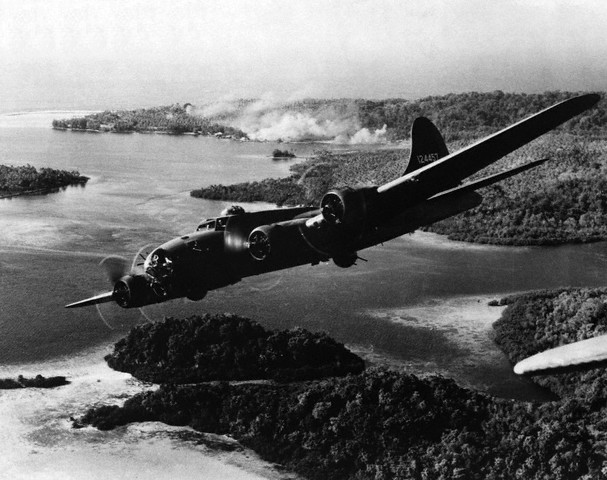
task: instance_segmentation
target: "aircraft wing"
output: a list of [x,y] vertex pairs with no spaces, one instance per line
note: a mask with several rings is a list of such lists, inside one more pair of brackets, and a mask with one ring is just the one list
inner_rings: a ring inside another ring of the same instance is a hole
[[514,372],[518,374],[538,374],[561,373],[568,371],[586,368],[592,368],[607,363],[607,335],[603,335],[547,350],[527,358],[517,363],[514,368]]
[[111,291],[93,297],[66,305],[65,308],[75,308],[109,302],[114,300],[113,291]]
[[535,160],[503,172],[498,173],[451,189],[434,196],[430,200],[442,197],[452,196],[470,191],[474,191],[493,184],[538,166],[546,162],[548,158]]
[[485,187],[545,163],[549,159],[542,159],[527,163],[509,170],[474,181],[440,193],[407,209],[378,228],[374,229],[363,237],[357,245],[356,249],[363,249],[414,231],[421,227],[426,226],[478,206],[482,201],[482,196],[475,192],[479,189]]
[[484,168],[508,154],[558,126],[596,104],[600,99],[599,94],[585,94],[561,102],[508,127],[477,142],[463,149],[439,159],[378,188],[378,193],[397,193],[404,185],[407,190],[413,186],[427,197],[449,188],[453,188],[459,185],[462,180]]

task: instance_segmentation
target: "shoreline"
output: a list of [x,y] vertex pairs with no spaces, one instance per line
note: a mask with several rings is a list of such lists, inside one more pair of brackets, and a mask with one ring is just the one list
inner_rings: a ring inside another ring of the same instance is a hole
[[[228,437],[197,432],[189,427],[173,427],[157,422],[136,423],[110,431],[100,431],[91,427],[73,429],[71,417],[77,418],[93,405],[121,405],[129,397],[147,390],[155,390],[159,386],[142,382],[129,375],[111,369],[102,358],[113,349],[111,345],[92,347],[83,352],[46,361],[0,366],[0,377],[43,375],[63,375],[71,384],[52,389],[23,389],[0,392],[0,429],[6,433],[0,442],[12,454],[0,460],[0,469],[12,478],[47,479],[50,471],[59,478],[70,480],[86,477],[92,480],[143,475],[160,480],[186,476],[190,478],[217,478],[251,480],[295,479],[299,478],[266,461]],[[455,343],[470,347],[481,361],[490,361],[495,352],[483,352],[489,337],[479,343],[479,334],[487,333],[505,307],[488,307],[487,300],[501,297],[495,293],[431,299],[415,305],[393,309],[370,310],[365,313],[376,316],[377,320],[415,325],[419,328],[445,329]],[[487,393],[481,384],[471,384],[453,372],[432,364],[432,359],[422,363],[395,358],[355,345],[346,346],[376,366],[381,365],[394,370],[403,370],[421,377],[440,374],[453,378],[460,386]]]
[[186,427],[173,427],[157,422],[149,422],[133,425],[110,432],[102,432],[91,427],[73,429],[70,417],[77,417],[93,405],[122,404],[126,398],[142,391],[156,388],[135,379],[129,375],[109,369],[102,356],[110,350],[106,347],[98,347],[81,354],[50,361],[0,367],[0,376],[43,374],[66,375],[71,384],[51,389],[24,389],[0,391],[0,425],[3,435],[0,439],[0,446],[11,454],[0,459],[0,471],[9,478],[38,479],[59,478],[68,480],[145,477],[157,479],[190,478],[216,478],[250,480],[274,480],[298,477],[287,474],[225,436],[202,434]]
[[17,192],[7,192],[7,193],[0,191],[0,200],[5,199],[9,199],[17,197],[26,196],[32,196],[45,195],[55,193],[59,191],[64,188],[81,186],[85,186],[90,178],[88,177],[82,177],[81,176],[82,180],[75,183],[53,187],[45,188],[43,189],[29,190]]
[[[491,300],[502,299],[510,293],[460,295],[443,298],[430,298],[416,304],[399,307],[368,309],[363,313],[381,322],[389,322],[401,326],[415,338],[419,336],[431,344],[417,345],[412,343],[406,358],[397,358],[371,348],[354,345],[347,345],[353,352],[374,365],[384,365],[389,368],[404,369],[408,372],[421,377],[436,374],[453,379],[460,386],[495,397],[508,400],[544,402],[553,398],[544,389],[514,374],[506,353],[495,343],[493,325],[501,316],[506,306],[492,306],[487,303]],[[450,352],[442,352],[447,347]]]

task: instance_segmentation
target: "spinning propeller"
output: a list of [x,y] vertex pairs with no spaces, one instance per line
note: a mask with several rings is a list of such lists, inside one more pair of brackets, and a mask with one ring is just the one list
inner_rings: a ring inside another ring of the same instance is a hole
[[105,271],[108,279],[113,286],[113,290],[76,302],[66,305],[66,308],[75,308],[99,304],[114,301],[121,306],[127,306],[132,300],[132,292],[133,286],[140,287],[145,283],[148,276],[145,272],[144,267],[144,263],[151,245],[146,245],[137,252],[132,262],[123,257],[114,255],[103,258],[99,264]]

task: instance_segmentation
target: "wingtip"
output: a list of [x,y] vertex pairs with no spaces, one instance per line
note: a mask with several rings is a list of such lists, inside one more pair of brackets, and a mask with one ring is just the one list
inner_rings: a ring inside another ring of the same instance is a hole
[[528,372],[527,371],[524,364],[524,360],[520,362],[519,362],[514,366],[513,370],[515,374],[519,375],[523,375]]
[[602,97],[600,94],[596,93],[589,93],[587,94],[580,95],[577,97],[573,97],[578,99],[584,103],[586,109],[591,107],[598,103],[601,99]]
[[560,373],[565,373],[569,371],[588,369],[607,365],[607,335],[603,335],[560,346],[538,353],[520,361],[514,367],[514,373],[521,375],[549,374]]

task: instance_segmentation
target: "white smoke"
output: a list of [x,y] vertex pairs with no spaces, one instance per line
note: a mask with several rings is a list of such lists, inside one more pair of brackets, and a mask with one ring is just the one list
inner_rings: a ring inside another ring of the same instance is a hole
[[236,103],[228,101],[223,102],[218,102],[204,107],[198,110],[196,110],[196,114],[206,117],[214,117],[214,116],[230,114],[237,112],[238,106]]
[[351,118],[322,118],[314,114],[291,111],[271,111],[258,116],[247,116],[240,118],[238,127],[247,133],[252,140],[274,141],[315,141],[332,140],[357,127]]
[[245,101],[227,97],[198,109],[198,113],[206,117],[215,118],[245,132],[251,140],[295,142],[300,141],[330,141],[343,144],[379,144],[387,142],[386,136],[387,126],[373,131],[361,127],[355,104],[342,103],[302,102],[300,106],[292,103],[299,101],[293,96],[283,99],[269,92],[256,101]]
[[348,144],[352,145],[359,144],[383,144],[387,143],[387,126],[385,123],[381,129],[377,129],[372,132],[367,128],[362,128],[349,137],[347,136],[339,136],[334,139],[334,143]]
[[232,95],[228,95],[219,99],[215,102],[196,109],[194,111],[196,115],[207,117],[221,116],[233,114],[237,112],[239,107],[237,98]]

